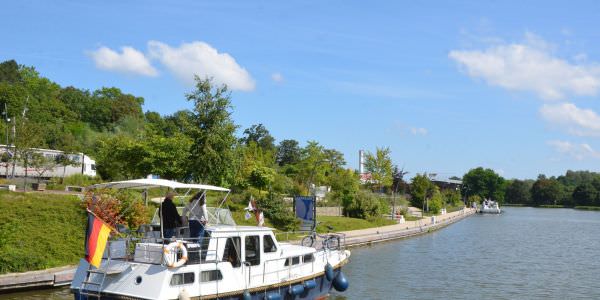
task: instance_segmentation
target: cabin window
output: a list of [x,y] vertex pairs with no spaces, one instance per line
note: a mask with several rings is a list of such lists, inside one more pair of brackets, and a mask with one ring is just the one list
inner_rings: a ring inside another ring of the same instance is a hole
[[245,239],[245,261],[251,265],[259,265],[260,263],[260,237],[258,236],[246,236]]
[[272,252],[276,252],[277,250],[277,246],[276,248],[275,243],[270,235],[265,235],[263,239],[263,251],[266,253]]
[[294,257],[291,257],[287,259],[284,266],[295,265],[299,264],[300,262],[300,257],[298,256]]
[[94,171],[96,170],[96,165],[94,164],[91,165],[91,170],[95,170]]
[[173,286],[188,284],[190,284],[194,283],[194,275],[193,271],[188,273],[183,273],[173,274],[171,278],[170,285]]
[[240,249],[241,251],[241,242],[239,237],[233,237],[227,239],[222,259],[222,261],[227,261],[231,263],[234,268],[241,267],[240,257],[241,259]]
[[312,262],[314,259],[314,255],[312,254],[307,254],[303,256],[303,262],[306,263]]
[[206,282],[213,281],[222,280],[223,278],[222,274],[220,270],[212,270],[208,271],[202,271],[201,274],[201,282]]

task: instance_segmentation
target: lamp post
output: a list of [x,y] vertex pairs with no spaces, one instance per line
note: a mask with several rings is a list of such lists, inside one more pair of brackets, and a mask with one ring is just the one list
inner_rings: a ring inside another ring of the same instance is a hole
[[6,176],[8,179],[8,171],[9,161],[8,157],[10,154],[9,135],[9,124],[11,120],[8,116],[7,105],[6,101],[4,104],[4,109],[2,113],[6,124],[6,143],[5,145],[7,158],[6,165]]

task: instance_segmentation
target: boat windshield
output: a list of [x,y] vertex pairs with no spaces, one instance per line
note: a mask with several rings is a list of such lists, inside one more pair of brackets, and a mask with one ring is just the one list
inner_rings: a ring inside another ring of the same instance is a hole
[[[208,217],[208,224],[215,224],[236,226],[236,224],[229,209],[223,208],[207,207]],[[156,208],[150,225],[160,225],[159,208]],[[177,207],[180,216],[183,212],[184,207]]]

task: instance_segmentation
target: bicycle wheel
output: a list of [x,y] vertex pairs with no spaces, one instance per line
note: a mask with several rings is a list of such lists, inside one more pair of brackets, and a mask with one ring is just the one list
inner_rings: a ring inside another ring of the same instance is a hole
[[337,236],[334,235],[330,236],[326,239],[324,244],[327,249],[334,250],[338,249],[340,244],[340,238]]
[[312,247],[314,244],[315,240],[314,236],[310,235],[309,235],[305,237],[301,240],[301,245],[307,247]]

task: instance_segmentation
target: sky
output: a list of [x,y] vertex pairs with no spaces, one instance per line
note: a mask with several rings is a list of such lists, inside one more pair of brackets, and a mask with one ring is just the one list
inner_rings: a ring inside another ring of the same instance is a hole
[[41,74],[62,85],[94,90],[104,86],[113,86],[145,99],[144,109],[166,115],[192,106],[183,95],[193,90],[193,76],[212,77],[217,84],[227,84],[232,92],[233,117],[241,132],[254,124],[263,123],[277,140],[295,139],[305,144],[309,139],[344,153],[349,168],[358,168],[358,149],[374,152],[377,147],[390,147],[393,162],[411,173],[437,173],[440,177],[461,176],[470,169],[480,166],[493,169],[506,178],[536,178],[538,174],[559,175],[569,169],[599,171],[600,153],[600,3],[595,1],[202,1],[1,1],[0,6],[0,61],[15,59],[19,64],[34,66]]

